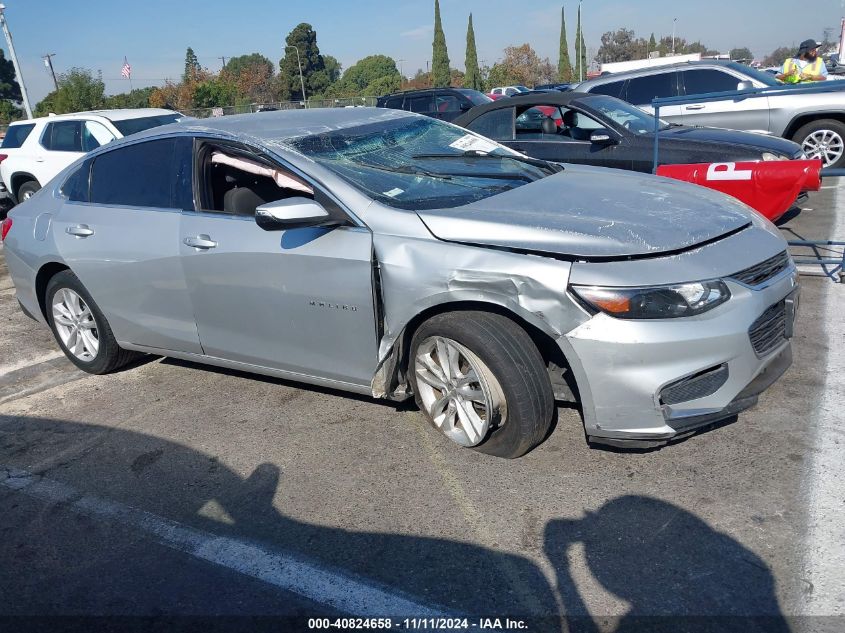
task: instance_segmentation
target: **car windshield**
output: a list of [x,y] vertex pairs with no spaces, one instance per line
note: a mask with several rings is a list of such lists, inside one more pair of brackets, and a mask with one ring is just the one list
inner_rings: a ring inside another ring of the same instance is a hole
[[494,101],[490,97],[478,91],[469,89],[460,89],[459,91],[462,95],[466,97],[475,105],[482,105]]
[[784,84],[778,80],[770,73],[764,72],[748,66],[734,62],[732,62],[725,65],[740,73],[767,86],[782,86]]
[[[587,108],[594,110],[623,128],[636,134],[644,134],[653,133],[655,128],[655,118],[634,106],[614,97],[597,95],[584,98],[578,101]],[[664,130],[669,128],[671,124],[661,120],[659,129]]]
[[443,122],[426,117],[408,116],[334,131],[289,139],[288,145],[336,173],[371,198],[392,207],[413,210],[456,207],[489,197],[542,178],[556,171],[552,168],[544,169],[542,160],[537,165],[529,164],[529,160],[494,142]]
[[172,123],[174,123],[185,116],[175,111],[173,114],[159,115],[147,117],[118,120],[111,120],[112,124],[119,130],[124,137],[152,128]]

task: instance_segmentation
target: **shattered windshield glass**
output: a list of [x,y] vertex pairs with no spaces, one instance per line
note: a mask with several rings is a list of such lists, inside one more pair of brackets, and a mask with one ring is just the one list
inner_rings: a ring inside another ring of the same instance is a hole
[[288,140],[291,147],[335,172],[370,197],[392,207],[413,210],[456,207],[489,197],[542,178],[559,170],[543,161],[531,161],[493,142],[437,120],[425,117],[404,117]]

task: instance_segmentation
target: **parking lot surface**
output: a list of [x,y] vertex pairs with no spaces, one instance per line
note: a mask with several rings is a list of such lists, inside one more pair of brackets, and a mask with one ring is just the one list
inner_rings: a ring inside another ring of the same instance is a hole
[[[151,357],[109,376],[87,376],[60,355],[50,332],[21,314],[0,253],[0,561],[0,615],[370,615],[423,616],[440,613],[495,617],[589,615],[588,630],[620,630],[640,616],[763,616],[752,626],[743,620],[735,630],[843,630],[845,626],[845,503],[843,492],[845,288],[819,276],[804,276],[792,368],[753,408],[732,422],[658,450],[639,452],[589,449],[576,408],[559,408],[557,426],[548,440],[522,459],[507,461],[458,448],[436,432],[416,409],[274,379]],[[845,185],[833,179],[782,227],[786,237],[845,239]],[[554,619],[544,619],[535,628],[561,628]],[[715,631],[734,626],[725,618]]]

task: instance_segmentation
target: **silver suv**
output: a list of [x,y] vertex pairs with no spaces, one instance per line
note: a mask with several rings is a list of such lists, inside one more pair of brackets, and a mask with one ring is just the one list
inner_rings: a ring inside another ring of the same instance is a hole
[[[660,116],[670,122],[751,131],[780,136],[799,143],[809,158],[821,158],[826,166],[845,167],[845,82],[842,91],[814,94],[782,94],[743,99],[731,98],[720,101],[660,107]],[[605,94],[620,98],[653,113],[651,102],[655,98],[735,91],[739,89],[784,86],[772,76],[738,63],[712,60],[677,64],[603,76],[580,84],[578,91]]]

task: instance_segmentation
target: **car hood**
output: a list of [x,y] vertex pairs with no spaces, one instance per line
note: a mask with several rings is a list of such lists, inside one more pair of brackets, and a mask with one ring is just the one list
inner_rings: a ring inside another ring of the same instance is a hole
[[567,164],[565,171],[470,204],[452,209],[419,211],[418,215],[435,237],[447,241],[532,251],[586,259],[613,259],[623,257],[651,256],[684,250],[734,232],[749,224],[752,210],[733,198],[702,187],[664,178],[618,170]]
[[661,132],[660,137],[661,141],[666,140],[676,140],[688,142],[718,143],[734,146],[741,145],[763,151],[773,152],[792,157],[801,149],[799,145],[791,141],[779,137],[756,133],[731,130],[719,128],[681,126],[670,128]]

